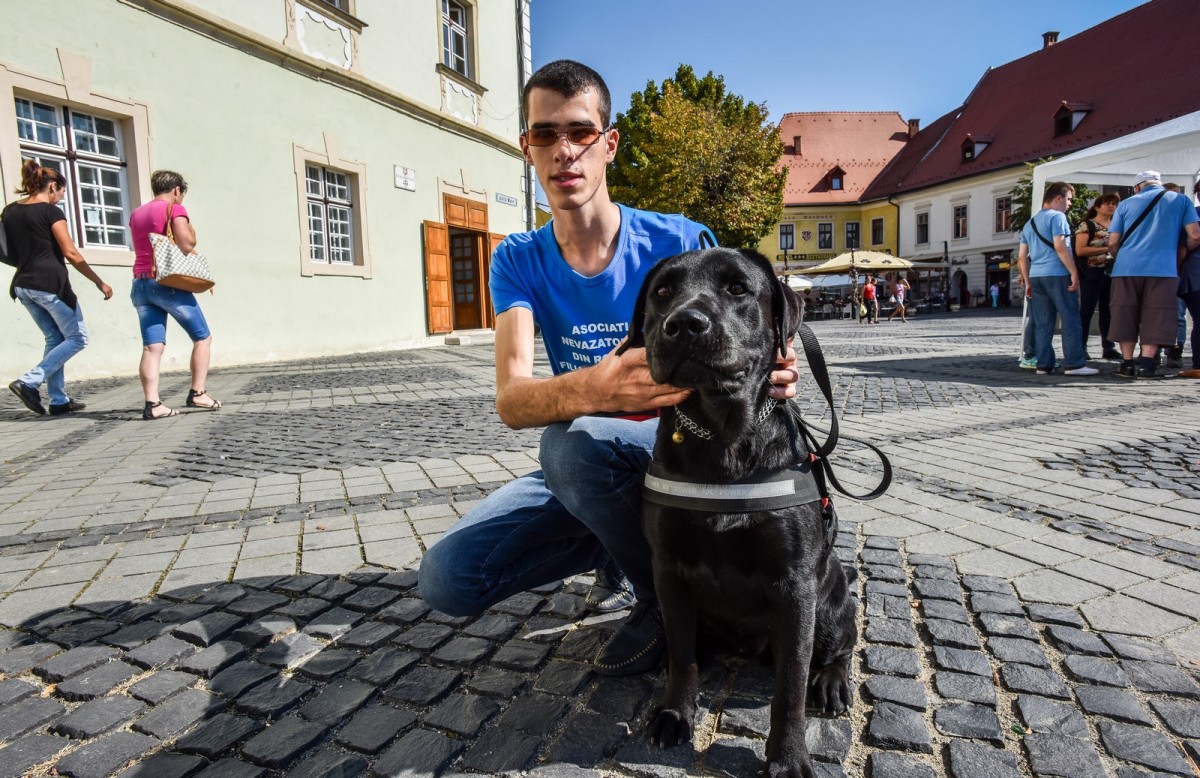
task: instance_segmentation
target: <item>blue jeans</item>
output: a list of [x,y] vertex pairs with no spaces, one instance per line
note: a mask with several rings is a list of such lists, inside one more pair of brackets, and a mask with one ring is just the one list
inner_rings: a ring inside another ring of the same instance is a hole
[[1025,325],[1022,338],[1022,359],[1032,359],[1036,357],[1036,327],[1032,311],[1032,301],[1029,300],[1027,314],[1025,318]]
[[428,550],[419,566],[420,595],[434,608],[452,615],[473,615],[514,594],[604,566],[610,558],[623,570],[640,600],[654,601],[649,548],[641,529],[641,488],[657,429],[657,420],[640,422],[600,417],[582,417],[572,422],[553,424],[544,430],[539,454],[543,469],[509,482],[479,503]]
[[162,286],[152,279],[134,279],[131,291],[131,300],[137,311],[144,346],[166,342],[166,322],[168,314],[184,329],[193,342],[203,340],[210,336],[208,325],[193,293]]
[[1078,293],[1068,291],[1070,276],[1059,276],[1037,276],[1029,279],[1033,295],[1030,301],[1031,313],[1034,319],[1036,351],[1039,369],[1053,369],[1056,365],[1053,343],[1053,337],[1056,317],[1061,320],[1062,331],[1063,367],[1068,370],[1085,366],[1086,362],[1083,349]]
[[[1179,298],[1177,305],[1177,319],[1178,327],[1175,345],[1182,347],[1183,344],[1187,342],[1187,319],[1188,309],[1184,298]],[[1193,329],[1196,324],[1193,323]]]
[[66,393],[64,367],[67,361],[85,348],[89,342],[81,307],[71,308],[53,293],[19,287],[15,287],[14,291],[18,300],[23,304],[45,337],[45,349],[42,361],[18,379],[30,387],[39,388],[43,382],[47,385],[50,403],[54,405],[65,405],[71,400]]

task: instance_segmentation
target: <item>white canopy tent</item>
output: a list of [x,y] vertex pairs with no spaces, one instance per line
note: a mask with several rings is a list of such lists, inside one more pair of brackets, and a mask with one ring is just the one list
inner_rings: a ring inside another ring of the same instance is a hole
[[1118,185],[1131,186],[1137,173],[1146,170],[1157,170],[1164,181],[1177,183],[1189,193],[1200,169],[1200,110],[1079,151],[1037,166],[1034,170],[1032,212],[1036,213],[1041,208],[1041,194],[1049,181],[1061,181],[1093,185]]

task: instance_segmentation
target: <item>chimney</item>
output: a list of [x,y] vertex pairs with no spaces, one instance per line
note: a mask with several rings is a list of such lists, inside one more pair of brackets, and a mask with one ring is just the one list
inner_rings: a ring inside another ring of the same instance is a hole
[[793,138],[793,152],[795,156],[801,156],[801,136],[796,134]]
[[920,119],[908,119],[908,136],[911,140],[920,131]]
[[1059,31],[1049,31],[1044,33],[1043,34],[1043,48],[1048,48],[1058,42]]

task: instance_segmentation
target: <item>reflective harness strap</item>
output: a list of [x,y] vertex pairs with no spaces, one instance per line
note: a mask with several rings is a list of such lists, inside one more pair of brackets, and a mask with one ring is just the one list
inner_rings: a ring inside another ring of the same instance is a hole
[[728,484],[713,484],[682,481],[672,477],[659,462],[652,460],[648,466],[643,488],[643,498],[656,504],[704,512],[743,513],[774,510],[813,503],[825,498],[809,461],[787,467],[762,473]]

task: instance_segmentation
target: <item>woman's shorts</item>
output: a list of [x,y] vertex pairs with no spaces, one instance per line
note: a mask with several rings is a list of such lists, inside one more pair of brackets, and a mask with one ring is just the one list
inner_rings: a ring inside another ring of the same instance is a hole
[[207,339],[211,334],[203,314],[193,293],[162,286],[152,279],[134,279],[131,294],[131,299],[139,318],[143,345],[166,343],[166,322],[168,314],[184,329],[193,342]]

